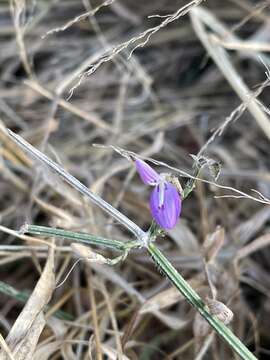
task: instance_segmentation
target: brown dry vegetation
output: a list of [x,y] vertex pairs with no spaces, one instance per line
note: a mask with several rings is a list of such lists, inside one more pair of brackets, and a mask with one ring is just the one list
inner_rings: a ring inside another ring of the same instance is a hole
[[[184,202],[181,219],[176,228],[158,240],[158,244],[175,266],[204,299],[211,295],[210,288],[217,290],[217,298],[233,310],[234,318],[229,326],[260,359],[270,358],[270,264],[269,260],[270,226],[270,122],[269,118],[270,16],[270,1],[234,0],[176,1],[170,0],[138,1],[50,0],[0,0],[0,190],[1,194],[0,209],[1,232],[0,253],[0,329],[1,359],[155,359],[235,359],[229,347],[211,333],[203,321],[160,273],[144,250],[133,251],[124,262],[113,267],[82,261],[76,265],[62,286],[54,290],[55,284],[62,281],[75,262],[76,256],[70,242],[52,238],[44,239],[19,234],[17,230],[25,223],[57,227],[127,241],[132,237],[104,213],[19,149],[7,135],[6,128],[12,129],[61,164],[71,173],[146,230],[152,221],[148,207],[149,189],[140,182],[129,162],[112,149],[112,145],[135,152],[144,158],[152,158],[173,167],[183,185],[187,180],[182,171],[192,174],[193,159],[190,154],[199,154],[220,162],[223,168],[216,184],[206,170],[191,196]],[[208,282],[203,269],[203,244],[211,238],[219,251],[208,267]],[[110,259],[117,255],[114,251],[95,249]],[[48,250],[47,242],[57,246]],[[168,171],[164,164],[157,169]],[[101,144],[109,147],[97,147],[92,144]]]

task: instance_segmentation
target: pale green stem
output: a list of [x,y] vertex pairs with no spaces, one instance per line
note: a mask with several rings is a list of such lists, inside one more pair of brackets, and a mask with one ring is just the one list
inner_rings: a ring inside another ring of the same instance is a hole
[[122,242],[118,240],[109,239],[94,235],[90,235],[85,233],[68,231],[66,230],[48,227],[43,226],[39,226],[26,224],[22,227],[21,232],[35,235],[48,236],[52,236],[59,237],[71,240],[71,241],[85,243],[89,245],[94,245],[101,246],[117,250],[124,251],[128,250],[135,247],[139,247],[140,245],[139,241]]
[[257,360],[256,358],[232,331],[219,320],[214,316],[210,313],[209,309],[200,297],[184,279],[177,271],[168,260],[162,253],[153,243],[149,243],[147,249],[151,256],[153,260],[159,267],[165,275],[177,288],[187,300],[205,319],[217,333],[242,359],[247,360]]

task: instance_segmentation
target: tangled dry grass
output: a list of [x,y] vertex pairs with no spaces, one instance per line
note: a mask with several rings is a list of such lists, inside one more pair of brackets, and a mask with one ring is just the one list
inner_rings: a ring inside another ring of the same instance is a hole
[[[127,241],[131,236],[101,211],[21,151],[7,136],[6,128],[11,128],[62,165],[71,173],[146,230],[151,221],[148,205],[149,188],[142,186],[129,162],[115,151],[110,145],[132,151],[145,158],[153,158],[162,170],[172,169],[184,184],[191,173],[194,160],[190,154],[203,156],[221,163],[221,171],[217,183],[206,170],[191,196],[184,202],[181,222],[157,243],[202,297],[207,298],[214,288],[218,298],[232,310],[234,318],[230,326],[261,360],[270,357],[269,321],[270,317],[269,243],[270,209],[270,156],[269,84],[270,50],[269,1],[235,0],[176,1],[168,0],[145,1],[41,0],[1,0],[0,5],[0,95],[0,189],[1,193],[0,212],[1,225],[0,262],[1,267],[0,326],[1,359],[156,359],[233,359],[232,351],[212,333],[179,294],[157,270],[146,253],[138,248],[124,262],[113,267],[84,261],[77,264],[62,286],[55,289],[69,271],[76,258],[70,242],[52,238],[40,239],[17,232],[24,223],[57,227]],[[203,257],[206,241],[216,244],[215,256],[208,269],[208,276],[204,273]],[[109,258],[116,256],[115,252],[102,249],[95,250]],[[55,244],[55,251],[48,250],[48,244]]]

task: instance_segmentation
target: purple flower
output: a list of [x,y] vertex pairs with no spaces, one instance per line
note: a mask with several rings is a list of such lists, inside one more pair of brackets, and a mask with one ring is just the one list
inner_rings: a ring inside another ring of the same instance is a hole
[[166,229],[170,229],[175,226],[180,215],[181,209],[181,199],[179,193],[174,185],[167,181],[167,174],[159,174],[146,163],[140,159],[136,159],[135,163],[136,167],[141,179],[144,183],[149,185],[154,186],[150,199],[150,207],[152,215],[155,220],[162,228]]

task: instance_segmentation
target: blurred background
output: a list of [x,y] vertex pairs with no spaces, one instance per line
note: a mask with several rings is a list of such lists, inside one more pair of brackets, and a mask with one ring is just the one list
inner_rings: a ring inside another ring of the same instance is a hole
[[[16,232],[25,223],[56,227],[127,241],[132,239],[131,235],[121,226],[21,150],[7,135],[6,129],[10,128],[61,165],[93,191],[117,208],[145,230],[151,225],[151,216],[148,204],[150,189],[142,184],[131,163],[109,146],[115,146],[174,167],[174,171],[160,165],[154,166],[157,171],[173,172],[184,187],[188,179],[181,171],[193,174],[195,161],[190,154],[202,157],[207,162],[220,164],[221,171],[216,181],[207,168],[200,176],[208,182],[197,181],[195,190],[184,202],[180,221],[175,228],[159,239],[157,243],[174,265],[204,299],[210,292],[203,265],[203,245],[207,239],[218,246],[218,253],[209,266],[212,284],[216,288],[218,300],[227,305],[235,314],[230,327],[260,359],[270,359],[270,275],[269,249],[270,237],[270,156],[269,145],[270,135],[269,104],[270,28],[269,21],[270,1],[234,0],[177,1],[169,0],[140,1],[120,0],[95,1],[91,0],[0,0],[0,238],[0,333],[6,338],[38,281],[48,255],[47,247]],[[77,264],[62,286],[54,292],[45,313],[45,324],[35,345],[31,344],[30,358],[42,360],[49,359],[236,359],[230,349],[210,331],[201,319],[158,270],[143,249],[132,251],[125,261],[112,267],[82,262]],[[59,246],[55,253],[55,274],[57,281],[61,281],[74,264],[75,258],[68,241],[47,238]],[[109,258],[116,257],[115,252],[98,248],[98,252]]]

